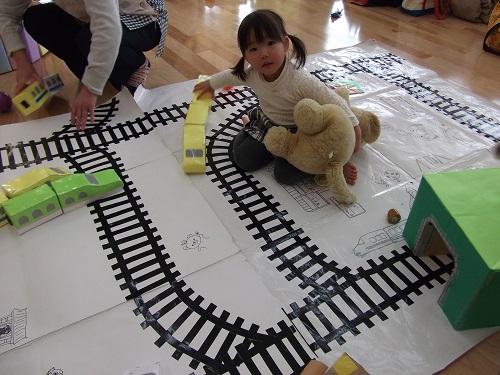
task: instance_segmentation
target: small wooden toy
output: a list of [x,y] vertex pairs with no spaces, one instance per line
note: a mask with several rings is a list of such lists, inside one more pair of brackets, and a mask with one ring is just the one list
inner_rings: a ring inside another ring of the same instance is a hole
[[[185,121],[184,129],[183,148],[183,166],[185,174],[192,173],[205,173],[206,168],[205,153],[205,124],[210,110],[212,99],[209,94],[197,99],[199,92],[195,92],[192,100],[189,106]],[[204,81],[209,78],[208,76],[200,75],[196,83]]]
[[401,220],[401,216],[397,210],[395,209],[390,209],[387,214],[387,221],[391,224],[396,224],[400,222]]

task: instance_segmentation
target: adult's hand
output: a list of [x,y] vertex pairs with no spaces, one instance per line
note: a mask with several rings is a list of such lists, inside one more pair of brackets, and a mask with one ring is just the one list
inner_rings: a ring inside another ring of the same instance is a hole
[[18,94],[27,86],[35,82],[38,82],[43,85],[43,81],[39,74],[36,71],[33,66],[29,61],[28,57],[24,49],[13,52],[12,56],[16,62],[17,69],[16,70],[16,83],[14,96]]
[[97,99],[97,95],[90,92],[86,86],[83,86],[74,103],[72,107],[71,118],[70,120],[72,125],[75,125],[77,130],[84,130],[86,126],[88,117],[90,125],[94,123],[94,109],[96,105]]

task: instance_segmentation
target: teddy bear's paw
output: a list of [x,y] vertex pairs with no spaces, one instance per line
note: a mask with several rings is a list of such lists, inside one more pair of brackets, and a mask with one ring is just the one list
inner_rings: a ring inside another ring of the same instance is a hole
[[264,138],[263,142],[268,151],[272,153],[273,155],[281,157],[286,157],[289,152],[288,142],[291,135],[284,127],[276,126],[272,126],[268,131]]
[[334,198],[341,203],[349,205],[355,203],[356,201],[356,196],[348,189],[344,190],[346,191],[338,191],[334,194]]
[[349,187],[343,174],[343,166],[338,163],[333,163],[326,171],[326,175],[331,192],[335,199],[341,203],[346,204],[353,204],[356,200],[356,196]]
[[372,143],[376,141],[379,137],[381,132],[381,124],[378,116],[371,112],[365,111],[359,120],[359,124],[361,128],[362,136],[362,140],[366,143]]

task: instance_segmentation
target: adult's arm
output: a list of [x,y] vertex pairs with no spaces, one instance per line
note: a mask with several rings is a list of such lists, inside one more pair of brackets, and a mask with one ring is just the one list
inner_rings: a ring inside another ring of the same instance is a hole
[[[81,80],[84,86],[80,91],[72,106],[70,122],[75,125],[77,130],[84,130],[88,119],[93,123],[94,121],[94,110],[98,96],[102,95],[103,89],[113,69],[121,42],[122,34],[122,28],[119,15],[118,0],[84,0],[84,4],[86,15],[89,18],[84,20],[90,22],[90,28],[92,35],[90,49],[87,59],[88,64]],[[79,16],[79,14],[72,14],[71,1],[67,7],[63,0],[56,2],[66,11],[75,16]]]
[[118,53],[122,36],[122,28],[119,13],[119,6],[117,0],[84,0],[85,8],[90,20],[90,28],[92,35],[90,51],[88,57],[88,64],[82,78],[82,82],[92,94],[102,95],[103,89],[113,69]]
[[22,36],[22,17],[24,12],[30,3],[30,0],[2,0],[0,3],[0,34],[9,56],[14,52],[26,48]]
[[28,58],[24,41],[22,37],[22,17],[31,0],[3,0],[0,3],[0,34],[7,51],[7,54],[15,60],[17,66],[16,75],[16,83],[14,95],[17,95],[26,85],[36,81],[42,84],[42,79],[35,70]]

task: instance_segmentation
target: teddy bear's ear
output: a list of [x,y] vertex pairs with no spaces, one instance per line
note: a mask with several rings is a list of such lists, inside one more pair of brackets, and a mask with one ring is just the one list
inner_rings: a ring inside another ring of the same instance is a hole
[[294,109],[294,119],[297,126],[300,130],[307,134],[315,134],[323,130],[327,126],[324,122],[323,111],[323,107],[313,100],[306,97],[297,103]]

